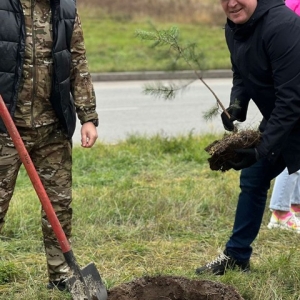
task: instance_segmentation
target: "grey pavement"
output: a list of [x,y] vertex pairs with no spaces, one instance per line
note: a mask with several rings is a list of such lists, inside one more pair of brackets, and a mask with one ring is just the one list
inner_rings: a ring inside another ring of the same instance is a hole
[[[156,98],[151,95],[147,95],[143,92],[145,85],[160,79],[155,78],[150,80],[147,72],[147,80],[125,80],[112,80],[113,76],[102,81],[94,81],[95,90],[97,102],[97,110],[100,122],[98,129],[99,138],[98,141],[105,143],[117,143],[125,139],[130,135],[134,134],[150,136],[157,134],[165,136],[185,135],[193,132],[193,134],[214,133],[225,132],[219,117],[211,120],[205,120],[202,115],[215,105],[215,99],[209,90],[199,80],[195,80],[190,83],[187,89],[177,95],[176,99],[168,101]],[[221,100],[225,106],[229,101],[232,80],[228,72],[228,78],[223,78],[205,77],[205,81],[212,89]],[[260,119],[260,114],[257,110],[256,106],[250,103],[248,112],[247,121],[243,124],[246,128],[256,126]],[[76,145],[80,142],[80,129],[81,127],[78,121],[73,140]],[[210,72],[208,76],[215,76],[216,72]],[[176,82],[180,84],[181,80],[174,80]],[[168,82],[169,80],[161,80]]]

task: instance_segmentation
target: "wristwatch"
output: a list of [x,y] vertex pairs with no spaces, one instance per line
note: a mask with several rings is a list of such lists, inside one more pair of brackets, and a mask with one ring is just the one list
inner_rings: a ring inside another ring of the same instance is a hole
[[96,128],[99,124],[99,120],[97,119],[91,119],[93,120],[89,120],[83,123],[83,124],[88,122],[92,122],[95,126]]

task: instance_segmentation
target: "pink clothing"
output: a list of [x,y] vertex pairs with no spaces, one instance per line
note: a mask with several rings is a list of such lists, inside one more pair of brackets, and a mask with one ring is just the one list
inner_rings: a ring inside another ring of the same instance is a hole
[[300,0],[286,0],[285,2],[286,6],[290,8],[292,10],[299,15],[300,15]]

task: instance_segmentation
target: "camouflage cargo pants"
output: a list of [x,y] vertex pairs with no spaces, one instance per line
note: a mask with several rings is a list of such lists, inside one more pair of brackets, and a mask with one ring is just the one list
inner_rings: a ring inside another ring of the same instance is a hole
[[[72,179],[72,155],[72,147],[71,143],[57,127],[57,125],[50,125],[34,129],[24,128],[19,128],[20,134],[35,166],[59,220],[68,239],[71,237],[71,228],[72,210],[70,206],[72,199],[71,191]],[[8,135],[1,133],[0,136],[0,231],[4,225],[4,221],[13,193],[18,173],[21,163],[17,152],[13,145],[12,141]],[[47,262],[49,278],[51,280],[57,280],[68,277],[69,269],[51,226],[48,221],[43,210],[41,214],[42,230]]]

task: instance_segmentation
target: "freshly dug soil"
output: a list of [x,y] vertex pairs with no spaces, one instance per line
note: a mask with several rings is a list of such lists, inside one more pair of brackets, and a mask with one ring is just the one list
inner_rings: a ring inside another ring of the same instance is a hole
[[229,160],[234,162],[238,162],[242,159],[238,155],[234,150],[238,149],[251,148],[256,146],[260,141],[261,135],[258,130],[242,130],[240,131],[224,135],[222,139],[214,141],[204,149],[212,156],[208,160],[211,170],[219,170],[223,172],[227,171],[232,167],[227,164]]
[[117,286],[108,291],[108,300],[244,300],[233,287],[216,282],[205,280],[191,280],[183,277],[163,276],[159,276],[155,277],[145,277],[134,280],[134,281]]

